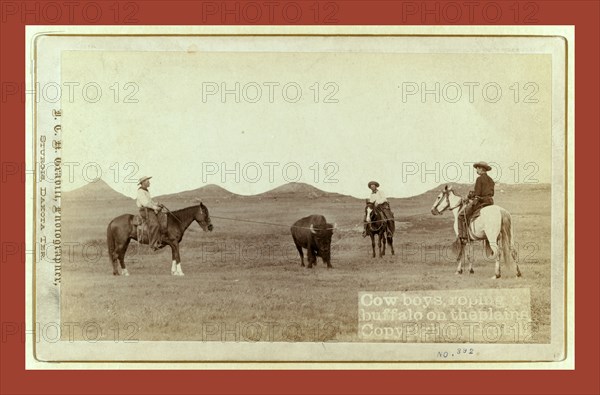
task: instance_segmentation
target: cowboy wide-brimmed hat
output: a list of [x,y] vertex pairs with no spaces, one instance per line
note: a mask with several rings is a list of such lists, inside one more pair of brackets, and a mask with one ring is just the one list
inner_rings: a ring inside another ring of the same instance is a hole
[[141,185],[143,182],[152,178],[151,176],[144,176],[140,178],[138,182],[138,185]]
[[377,188],[381,185],[376,181],[370,181],[368,184],[368,188],[372,187],[371,186],[371,185],[375,185]]
[[477,169],[478,168],[482,168],[486,170],[486,171],[490,171],[492,168],[485,162],[481,161],[474,164],[473,167]]

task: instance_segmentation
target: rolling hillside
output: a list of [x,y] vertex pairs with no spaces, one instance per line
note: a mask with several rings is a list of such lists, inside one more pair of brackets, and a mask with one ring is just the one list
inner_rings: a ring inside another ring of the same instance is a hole
[[92,201],[100,201],[104,202],[109,201],[125,202],[133,200],[133,199],[116,191],[103,180],[99,179],[75,190],[66,192],[63,192],[62,196],[64,200],[69,202]]

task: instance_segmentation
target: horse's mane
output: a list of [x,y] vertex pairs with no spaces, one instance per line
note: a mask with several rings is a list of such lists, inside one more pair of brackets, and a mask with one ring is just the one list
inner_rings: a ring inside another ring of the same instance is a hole
[[448,191],[458,197],[462,198],[462,195],[461,195],[457,193],[456,193],[454,189],[450,189],[450,191]]
[[170,213],[174,215],[181,220],[189,218],[194,216],[199,207],[202,206],[206,209],[206,205],[205,207],[202,203],[196,205],[172,211]]

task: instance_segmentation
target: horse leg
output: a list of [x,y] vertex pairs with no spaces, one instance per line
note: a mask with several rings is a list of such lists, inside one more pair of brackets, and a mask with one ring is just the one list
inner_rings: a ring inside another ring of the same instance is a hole
[[504,237],[502,241],[503,245],[503,253],[507,255],[504,258],[504,263],[508,263],[510,258],[512,257],[515,267],[515,274],[518,279],[522,276],[518,264],[518,253],[513,244],[512,245],[512,240],[505,240]]
[[370,234],[372,245],[372,258],[374,258],[376,257],[375,248],[375,239],[373,234]]
[[[508,253],[513,260],[515,267],[515,274],[517,278],[520,278],[522,275],[519,268],[518,263],[518,255],[517,251],[514,247],[514,246],[509,244]],[[505,264],[508,260],[505,256]]]
[[117,276],[120,275],[119,270],[118,255],[118,251],[114,251],[111,255],[113,255],[110,257],[113,268],[113,275]]
[[473,244],[469,242],[466,256],[469,263],[469,274],[474,274],[473,264],[474,258]]
[[118,276],[119,274],[118,261],[117,263],[119,252],[119,246],[116,240],[115,240],[118,236],[118,232],[112,228],[112,221],[107,228],[107,243],[109,260],[113,268],[113,275]]
[[493,279],[497,279],[501,277],[500,264],[500,257],[498,256],[495,261],[495,276],[491,278]]
[[465,251],[465,245],[460,242],[459,240],[459,250],[457,258],[457,261],[458,265],[457,270],[455,274],[459,275],[463,273],[462,266],[462,262]]
[[522,275],[519,268],[518,263],[518,255],[516,250],[511,247],[511,254],[513,259],[515,263],[516,271],[516,277],[521,277]]
[[388,235],[387,238],[387,240],[391,250],[391,255],[393,255],[395,254],[393,244],[393,237],[390,235]]
[[498,247],[498,245],[496,241],[492,242],[493,241],[489,241],[490,248],[491,248],[493,252],[493,256],[495,259],[495,276],[491,278],[493,279],[497,279],[501,277],[500,262],[500,251]]
[[119,270],[118,258],[119,254],[118,246],[115,246],[113,250],[111,252],[109,249],[109,258],[111,263],[113,267],[113,275],[117,276],[120,275]]
[[378,234],[378,244],[379,256],[381,259],[382,255],[382,239],[381,234]]
[[129,237],[127,240],[119,251],[118,258],[122,271],[122,275],[126,276],[130,276],[127,268],[126,267],[124,259],[127,250],[130,242],[130,241]]
[[383,251],[382,256],[385,256],[386,248],[386,234],[384,233],[382,233],[380,237],[381,240],[382,238],[383,246]]
[[169,243],[172,251],[172,261],[171,274],[175,276],[184,276],[184,274],[181,268],[180,254],[179,251],[178,243],[179,242],[175,241],[171,243]]
[[[111,258],[113,265],[113,275],[129,275],[124,263],[124,257],[127,247],[129,243],[129,239],[125,239],[127,240],[122,242],[117,242]],[[122,269],[119,273],[119,265],[120,265]]]

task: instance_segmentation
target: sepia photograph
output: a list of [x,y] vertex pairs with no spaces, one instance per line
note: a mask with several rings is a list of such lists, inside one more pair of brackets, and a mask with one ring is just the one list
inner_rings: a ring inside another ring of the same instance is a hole
[[226,35],[216,29],[176,27],[122,29],[98,26],[90,30],[28,28],[29,53],[33,59],[29,76],[38,93],[30,99],[30,142],[36,180],[28,188],[33,212],[30,233],[34,252],[30,279],[35,333],[33,353],[39,361],[178,362],[436,362],[561,361],[565,359],[569,213],[567,198],[571,186],[568,170],[570,133],[567,114],[570,96],[567,42],[574,30],[562,28],[545,34],[512,30],[504,34],[485,28],[459,29],[366,27],[229,29]]

